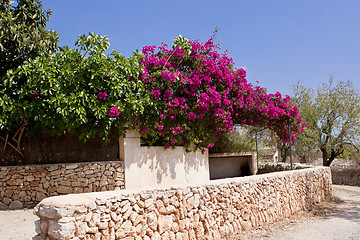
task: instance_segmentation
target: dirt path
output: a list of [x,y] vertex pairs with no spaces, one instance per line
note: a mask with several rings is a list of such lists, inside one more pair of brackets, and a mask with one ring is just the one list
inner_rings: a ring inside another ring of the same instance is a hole
[[32,238],[32,237],[36,235],[34,222],[40,218],[34,215],[32,209],[25,209],[21,210],[16,210],[0,211],[0,240],[28,240]]
[[333,185],[333,193],[334,197],[332,201],[319,204],[311,212],[301,212],[291,218],[284,221],[266,226],[241,235],[236,239],[249,239],[258,240],[262,239],[271,240],[306,240],[310,239],[319,240],[360,240],[360,187]]
[[[306,240],[310,239],[319,240],[360,240],[360,187],[343,186],[335,185],[333,187],[334,198],[332,201],[319,204],[311,212],[301,212],[283,221],[275,223],[229,238],[227,239],[236,240],[242,240],[249,239],[258,240],[262,239],[271,240]],[[29,240],[35,235],[34,222],[39,218],[32,214],[32,209],[22,210],[0,211],[0,240]]]

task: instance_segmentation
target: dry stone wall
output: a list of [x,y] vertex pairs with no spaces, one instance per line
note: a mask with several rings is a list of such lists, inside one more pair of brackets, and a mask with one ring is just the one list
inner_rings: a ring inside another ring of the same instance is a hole
[[332,176],[332,180],[334,184],[343,185],[349,185],[356,186],[360,186],[360,168],[358,167],[345,168],[331,167]]
[[47,197],[73,193],[83,193],[90,192],[105,191],[124,188],[124,165],[123,161],[106,161],[102,162],[89,162],[66,164],[29,165],[23,166],[0,167],[0,209],[12,208],[33,207],[43,199]]
[[[258,170],[258,174],[263,174],[282,171],[287,171],[291,170],[291,164],[287,163],[277,162],[275,163],[260,163],[259,166]],[[295,170],[308,168],[315,167],[314,165],[303,164],[299,163],[294,163],[293,165],[293,169]]]
[[245,177],[210,181],[210,184],[189,187],[151,190],[139,192],[126,190],[59,196],[45,199],[35,207],[34,213],[41,218],[36,223],[36,231],[38,235],[33,239],[37,240],[46,239],[87,239],[136,239],[219,239],[262,224],[274,222],[285,218],[298,211],[310,208],[313,204],[330,198],[332,193],[331,173],[329,168],[320,167],[309,169],[281,172]]

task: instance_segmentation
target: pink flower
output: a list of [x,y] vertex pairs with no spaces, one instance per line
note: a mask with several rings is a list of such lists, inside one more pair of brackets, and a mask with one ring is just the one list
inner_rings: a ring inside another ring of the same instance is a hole
[[156,46],[154,45],[152,46],[144,46],[142,50],[142,53],[145,55],[149,53],[154,53],[156,48]]
[[120,113],[117,107],[118,106],[115,106],[111,107],[109,114],[110,117],[119,117]]
[[168,103],[169,108],[170,107],[178,107],[179,105],[179,100],[177,99],[172,100],[170,103]]
[[130,80],[134,82],[138,81],[132,76],[130,76],[129,79]]
[[147,78],[148,76],[148,72],[143,72],[145,73],[141,73],[140,78],[142,80]]
[[164,127],[163,125],[158,125],[157,128],[158,130],[162,131]]
[[214,145],[214,143],[210,143],[208,146],[208,148],[212,148]]
[[177,99],[179,100],[179,102],[181,105],[185,103],[186,101],[186,99],[182,97]]
[[172,91],[168,90],[165,90],[164,95],[164,99],[170,99],[172,95]]
[[154,95],[155,99],[159,98],[160,94],[160,91],[158,89],[154,89],[150,92]]
[[240,68],[240,70],[239,68],[237,72],[239,73],[240,77],[241,75],[244,79],[246,76],[246,70],[245,70],[242,68]]
[[190,112],[188,117],[189,121],[190,119],[191,121],[196,119],[196,114],[192,112]]
[[205,148],[202,148],[201,153],[204,154],[205,154],[206,150]]
[[140,127],[140,130],[143,132],[147,132],[149,130],[145,127],[147,126],[144,126]]
[[208,108],[211,101],[211,100],[207,94],[205,93],[201,93],[199,96],[198,105],[199,103],[199,109],[202,111],[206,111]]
[[107,98],[107,91],[103,91],[105,92],[99,92],[97,97],[98,97],[99,100],[104,100],[104,102]]
[[166,148],[170,148],[170,144],[168,143],[165,144]]
[[176,78],[174,74],[175,73],[170,72],[166,70],[163,70],[161,75],[165,81],[166,80],[167,80],[171,82],[171,83],[175,83],[174,82]]
[[181,133],[181,127],[179,126],[178,125],[175,129],[175,133],[177,134]]

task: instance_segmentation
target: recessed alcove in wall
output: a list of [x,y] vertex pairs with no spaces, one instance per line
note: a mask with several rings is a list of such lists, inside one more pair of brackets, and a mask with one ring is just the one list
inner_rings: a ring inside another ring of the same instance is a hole
[[210,180],[226,178],[245,176],[252,175],[256,174],[257,170],[256,161],[256,153],[218,153],[216,154],[209,154],[209,162]]

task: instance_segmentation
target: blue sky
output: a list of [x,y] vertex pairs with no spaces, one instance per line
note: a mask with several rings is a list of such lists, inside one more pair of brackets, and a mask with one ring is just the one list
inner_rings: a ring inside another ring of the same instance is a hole
[[220,46],[222,50],[228,50],[229,54],[234,60],[236,67],[244,67],[248,73],[247,80],[256,85],[267,88],[269,93],[274,93],[278,91],[284,94],[290,94],[290,86],[295,84],[299,80],[305,85],[312,88],[320,87],[331,75],[335,81],[351,81],[359,91],[360,87],[360,0],[304,0],[300,1],[288,0],[279,1],[261,0],[236,1],[188,0],[178,1],[168,0],[154,1],[136,0],[127,1],[119,0],[78,0],[74,1],[66,0],[43,0],[44,9],[53,9],[53,14],[46,28],[57,30],[60,35],[60,46],[66,45],[73,47],[78,35],[87,34],[91,32],[102,35],[107,35],[110,41],[110,48],[118,51],[126,56],[130,56],[134,50],[139,49],[146,45],[158,45],[162,42],[170,44],[174,38],[180,34],[187,38],[205,41],[211,36],[215,28],[219,26],[219,31],[216,41]]

